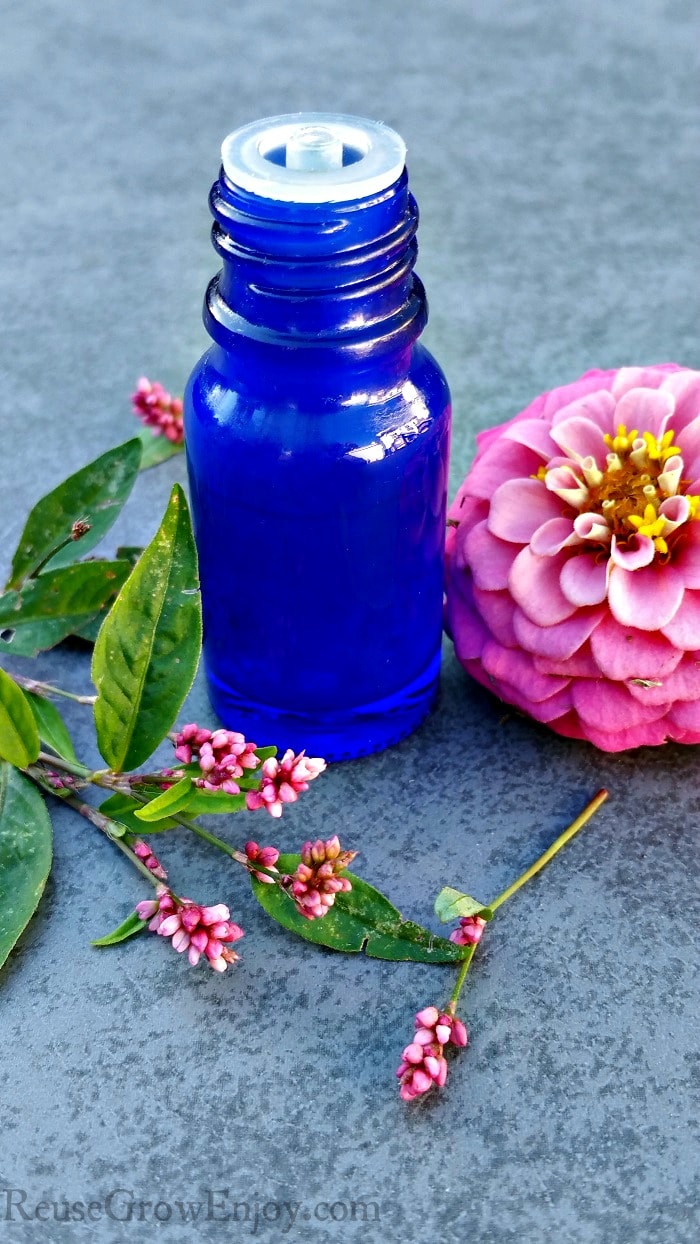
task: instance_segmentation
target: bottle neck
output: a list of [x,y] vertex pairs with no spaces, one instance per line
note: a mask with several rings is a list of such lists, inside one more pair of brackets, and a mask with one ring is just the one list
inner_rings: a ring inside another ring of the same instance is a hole
[[211,192],[210,204],[214,219],[212,240],[224,266],[208,287],[203,318],[211,338],[225,350],[240,349],[244,341],[262,347],[294,347],[297,359],[308,353],[309,360],[328,353],[360,362],[403,353],[417,338],[426,324],[427,308],[423,287],[414,272],[418,210],[408,190],[406,171],[393,185],[372,197],[343,203],[301,204],[264,199],[233,187],[222,171]]

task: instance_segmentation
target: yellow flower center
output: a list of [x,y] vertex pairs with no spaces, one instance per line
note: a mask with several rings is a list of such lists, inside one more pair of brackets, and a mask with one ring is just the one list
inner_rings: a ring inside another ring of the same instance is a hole
[[[635,533],[652,539],[658,553],[668,553],[668,545],[663,535],[667,522],[659,513],[659,507],[667,498],[682,491],[681,484],[689,481],[673,480],[671,471],[666,476],[666,469],[670,459],[680,457],[681,450],[674,442],[674,433],[670,429],[659,439],[649,432],[644,432],[641,437],[636,429],[629,431],[621,423],[615,436],[605,434],[604,439],[610,451],[605,469],[599,482],[589,485],[588,510],[602,514],[619,541]],[[688,496],[692,518],[700,516],[700,497]]]

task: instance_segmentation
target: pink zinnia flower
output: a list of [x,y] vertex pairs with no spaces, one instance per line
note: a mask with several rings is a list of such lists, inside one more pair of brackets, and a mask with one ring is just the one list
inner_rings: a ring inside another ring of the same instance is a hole
[[240,793],[240,788],[235,779],[242,777],[245,771],[257,768],[260,762],[255,754],[256,744],[247,741],[241,733],[220,729],[213,732],[199,727],[194,723],[188,723],[175,738],[175,754],[178,760],[188,764],[194,760],[198,762],[203,775],[194,782],[198,787],[209,790],[220,790],[233,795]]
[[667,365],[588,373],[572,384],[542,395],[514,419],[479,435],[477,456],[451,508],[447,547],[446,623],[461,662],[473,676],[500,697],[565,736],[587,739],[606,752],[671,741],[700,743],[700,409],[700,372]]
[[410,1043],[403,1050],[402,1059],[396,1073],[400,1081],[400,1095],[403,1100],[410,1101],[435,1087],[444,1087],[448,1072],[448,1064],[443,1052],[447,1044],[463,1047],[467,1045],[468,1037],[466,1028],[462,1021],[448,1013],[440,1013],[436,1007],[430,1006],[418,1012],[415,1018],[416,1030]]
[[310,782],[326,769],[326,762],[322,758],[307,758],[303,752],[295,755],[292,749],[288,749],[280,761],[276,758],[269,758],[263,763],[261,789],[247,793],[246,802],[249,810],[256,810],[263,807],[274,817],[281,817],[284,803],[296,802],[299,794],[307,790]]
[[323,918],[334,904],[337,893],[352,891],[351,881],[338,875],[345,870],[355,857],[356,852],[342,850],[337,835],[326,840],[308,841],[302,846],[301,861],[294,874],[283,877],[282,883],[293,898],[299,914],[308,919]]
[[178,898],[163,887],[157,900],[147,900],[137,904],[136,911],[140,919],[149,921],[149,928],[160,935],[171,939],[173,947],[181,954],[187,949],[189,962],[195,967],[203,953],[212,970],[223,973],[230,964],[236,962],[239,957],[229,946],[244,935],[243,930],[230,920],[230,909],[222,903],[212,906],[200,906],[185,898]]
[[136,390],[131,397],[133,411],[145,425],[151,427],[154,435],[163,435],[174,444],[181,444],[184,438],[183,419],[183,405],[181,399],[174,397],[167,392],[160,383],[150,381],[142,376],[138,381]]
[[450,934],[449,939],[452,942],[459,945],[475,945],[480,942],[486,923],[485,919],[477,915],[460,918],[459,927]]

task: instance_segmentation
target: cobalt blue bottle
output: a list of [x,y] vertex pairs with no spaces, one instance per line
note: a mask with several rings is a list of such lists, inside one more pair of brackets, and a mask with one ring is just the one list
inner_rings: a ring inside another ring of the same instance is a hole
[[417,207],[408,189],[404,144],[395,132],[373,121],[331,114],[298,114],[259,121],[235,132],[224,141],[222,169],[210,195],[213,243],[223,267],[208,287],[203,319],[214,344],[193,370],[185,398],[186,447],[204,607],[204,655],[212,703],[223,724],[259,742],[338,760],[377,751],[409,734],[433,705],[439,676],[446,490],[450,423],[449,390],[439,366],[418,340],[428,318],[424,289],[415,274]]

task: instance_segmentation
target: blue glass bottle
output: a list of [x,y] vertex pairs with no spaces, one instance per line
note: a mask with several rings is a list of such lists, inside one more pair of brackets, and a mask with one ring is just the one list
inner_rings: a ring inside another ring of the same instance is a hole
[[259,742],[340,760],[380,750],[414,730],[433,705],[439,676],[446,490],[450,423],[449,391],[441,370],[418,340],[428,318],[424,289],[415,274],[417,207],[408,189],[403,142],[391,129],[370,121],[327,114],[302,114],[259,121],[230,135],[223,145],[223,167],[210,195],[213,243],[223,267],[208,287],[203,320],[214,343],[192,372],[185,398],[186,447],[203,597],[205,662],[212,703],[223,724]]

